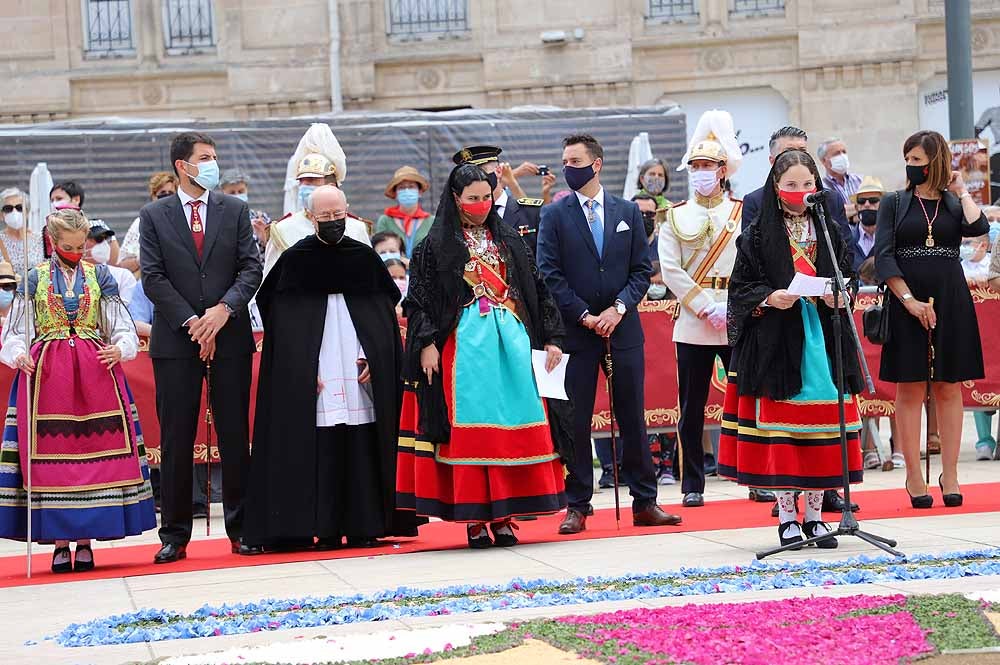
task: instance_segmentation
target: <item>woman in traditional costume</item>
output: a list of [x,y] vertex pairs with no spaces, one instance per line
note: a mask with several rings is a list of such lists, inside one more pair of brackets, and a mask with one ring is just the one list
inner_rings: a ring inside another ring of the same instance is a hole
[[548,371],[559,363],[564,330],[559,312],[539,274],[530,251],[516,231],[504,223],[493,209],[492,188],[486,175],[477,165],[465,164],[453,169],[439,205],[436,220],[426,241],[418,245],[411,261],[409,288],[403,307],[408,324],[404,371],[410,389],[404,395],[397,478],[397,507],[416,511],[419,515],[466,523],[470,548],[516,545],[511,517],[554,513],[566,507],[560,452],[570,450],[569,402],[540,399],[534,380],[531,351],[545,349]]
[[[831,256],[815,213],[804,205],[804,196],[823,187],[814,160],[805,151],[787,150],[778,156],[766,181],[760,214],[742,233],[729,290],[729,342],[734,351],[724,405],[718,474],[748,486],[777,490],[780,541],[784,546],[832,531],[821,518],[823,490],[842,488],[838,398],[834,375],[833,297],[828,295],[820,299],[800,298],[786,291],[796,273],[827,278],[833,276],[835,260],[844,274],[850,272],[850,255],[838,229],[827,211],[826,220],[836,256]],[[862,391],[863,383],[849,327],[842,325],[850,483],[862,482],[862,463],[859,444],[860,418],[854,395]],[[805,492],[805,521],[797,522],[794,490]],[[837,540],[832,535],[816,543],[821,548],[837,548]]]
[[[78,210],[64,209],[49,215],[46,224],[55,249],[52,257],[29,271],[26,292],[22,283],[3,334],[0,361],[19,371],[12,384],[0,458],[0,537],[24,540],[27,536],[26,466],[31,463],[32,538],[36,543],[55,543],[52,572],[87,571],[95,567],[90,539],[113,540],[156,528],[154,505],[137,412],[120,363],[135,357],[139,341],[115,280],[104,266],[81,261],[90,227],[87,218]],[[71,557],[69,541],[76,541],[75,557]],[[25,326],[32,346],[25,348]]]

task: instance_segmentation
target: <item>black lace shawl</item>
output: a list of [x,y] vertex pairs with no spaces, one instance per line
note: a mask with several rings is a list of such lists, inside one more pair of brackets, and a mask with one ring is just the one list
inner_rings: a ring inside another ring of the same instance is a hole
[[[449,210],[442,214],[440,208],[428,237],[418,244],[411,259],[408,293],[402,304],[407,321],[407,335],[404,365],[404,379],[416,387],[420,412],[419,425],[421,436],[435,443],[447,442],[450,437],[450,425],[439,374],[433,382],[429,387],[420,365],[420,351],[433,342],[440,351],[457,325],[462,308],[473,299],[472,292],[464,280],[464,266],[470,254],[461,234],[458,217]],[[533,349],[542,349],[547,343],[562,347],[565,330],[559,311],[539,273],[530,250],[516,231],[503,223],[494,211],[486,221],[501,257],[505,261],[511,297],[517,302],[517,315],[526,327]],[[548,412],[557,452],[566,460],[571,449],[570,420],[571,414],[569,401],[547,400]]]
[[[759,306],[773,291],[788,287],[795,272],[787,232],[771,174],[765,186],[760,212],[737,240],[737,256],[729,287],[728,308],[728,340],[733,349],[733,362],[740,394],[775,399],[789,399],[802,389],[801,368],[804,333],[799,302],[787,310]],[[849,324],[842,325],[842,344],[848,393],[861,393],[864,385]],[[849,275],[851,256],[836,223],[826,211],[826,221],[841,272]],[[830,277],[834,274],[833,263],[814,212],[810,213],[818,235],[816,264],[817,276]],[[832,368],[835,348],[832,326],[833,310],[818,299],[817,305]]]

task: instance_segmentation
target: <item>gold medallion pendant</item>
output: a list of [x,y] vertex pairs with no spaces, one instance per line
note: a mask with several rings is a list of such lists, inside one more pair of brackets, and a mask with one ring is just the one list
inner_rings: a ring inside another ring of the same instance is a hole
[[198,233],[202,232],[202,224],[197,222],[192,225],[192,231]]
[[928,235],[927,239],[925,241],[925,246],[929,248],[935,246],[935,241],[933,237],[934,236]]

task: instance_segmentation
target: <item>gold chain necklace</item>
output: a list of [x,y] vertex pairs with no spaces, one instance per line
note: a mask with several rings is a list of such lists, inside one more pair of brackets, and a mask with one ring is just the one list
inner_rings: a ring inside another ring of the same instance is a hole
[[925,241],[925,246],[930,248],[935,246],[935,241],[933,235],[933,224],[938,216],[941,199],[938,197],[933,217],[929,216],[922,200],[918,194],[916,197],[927,222],[927,237]]

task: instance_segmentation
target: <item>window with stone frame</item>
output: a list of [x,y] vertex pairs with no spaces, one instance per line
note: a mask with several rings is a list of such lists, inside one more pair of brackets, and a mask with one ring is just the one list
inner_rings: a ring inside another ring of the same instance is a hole
[[163,21],[164,41],[166,52],[173,55],[196,53],[214,49],[216,45],[213,4],[212,0],[163,0]]
[[649,0],[648,14],[648,18],[657,20],[668,21],[696,21],[699,16],[698,0]]
[[466,32],[469,28],[468,22],[469,8],[468,0],[386,0],[387,8],[387,34],[395,36],[428,35]]
[[87,57],[103,57],[126,56],[136,53],[133,39],[132,0],[82,0],[82,19],[84,34],[84,52]]
[[737,18],[750,18],[770,16],[783,16],[785,13],[785,0],[730,0],[730,16]]

